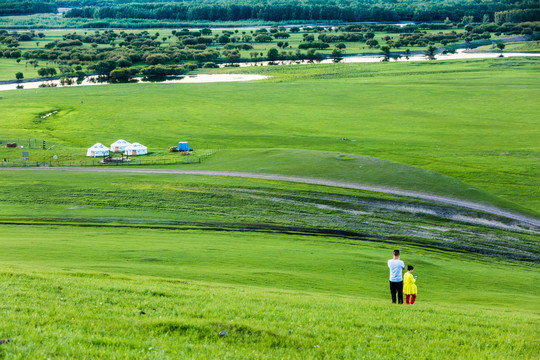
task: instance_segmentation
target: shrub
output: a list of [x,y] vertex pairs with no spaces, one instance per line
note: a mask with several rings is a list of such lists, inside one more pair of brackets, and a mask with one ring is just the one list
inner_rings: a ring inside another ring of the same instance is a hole
[[258,34],[260,35],[255,36],[254,41],[259,43],[263,43],[270,42],[274,39],[271,36],[262,34]]
[[168,63],[170,60],[170,59],[167,55],[163,54],[151,54],[146,57],[145,60],[146,63],[151,65],[164,64]]

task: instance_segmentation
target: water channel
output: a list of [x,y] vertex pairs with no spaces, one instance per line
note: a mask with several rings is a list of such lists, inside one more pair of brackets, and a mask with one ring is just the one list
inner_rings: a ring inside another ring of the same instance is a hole
[[[199,74],[179,77],[167,78],[158,83],[201,83],[224,82],[251,81],[268,79],[268,76],[253,74]],[[50,86],[56,87],[105,85],[110,84],[108,81],[99,81],[99,77],[91,76],[86,78],[78,84],[74,79],[71,85],[61,83],[61,80],[50,80],[21,83],[22,89],[35,89]],[[499,57],[501,53],[477,52],[469,52],[463,49],[459,49],[455,54],[442,54],[436,55],[436,60],[482,59],[495,58]],[[234,66],[241,67],[258,66],[279,65],[296,65],[309,64],[309,61],[278,61],[271,64],[266,61],[262,62],[235,63]],[[344,57],[341,62],[346,63],[368,63],[381,62],[384,56],[351,56],[349,57]],[[414,55],[407,57],[402,56],[395,60],[391,57],[389,61],[428,61],[427,57],[422,55]],[[503,57],[539,57],[540,53],[503,53]],[[15,83],[0,85],[0,91],[11,90],[16,90],[19,86]],[[148,80],[144,78],[135,78],[130,82],[137,83],[144,83],[157,82]],[[320,63],[332,63],[332,59],[325,59]]]

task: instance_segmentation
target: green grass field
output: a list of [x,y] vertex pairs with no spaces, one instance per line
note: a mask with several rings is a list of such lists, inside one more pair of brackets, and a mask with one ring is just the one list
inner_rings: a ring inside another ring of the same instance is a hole
[[443,249],[451,251],[480,253],[522,261],[537,262],[540,255],[540,250],[536,241],[537,231],[523,224],[500,217],[447,205],[437,205],[400,196],[383,195],[367,191],[265,180],[167,174],[56,172],[38,172],[19,171],[3,173],[4,182],[0,187],[0,219],[2,223],[39,224],[55,223],[64,226],[80,224],[85,226],[163,228],[174,230],[207,229],[223,229],[229,231],[260,231],[266,233],[304,233],[316,236],[342,237],[393,244],[415,244],[421,247]]
[[[540,45],[538,41],[528,41],[524,42],[520,42],[506,43],[502,53],[509,52],[527,52],[532,53],[540,51]],[[496,46],[492,45],[490,46],[484,46],[477,48],[477,50],[488,51],[493,51],[498,52],[500,51]]]
[[[15,74],[19,72],[23,73],[24,79],[41,78],[38,74],[39,67],[35,68],[31,65],[25,64],[24,58],[21,62],[17,63],[16,59],[0,58],[0,79],[8,81],[15,81],[16,79]],[[49,67],[53,67],[57,68],[57,66],[51,64],[47,64],[45,61],[40,63]]]
[[540,50],[540,45],[538,41],[530,41],[528,42],[524,42],[508,43],[503,51],[504,52],[539,52]]
[[[229,149],[243,149],[248,163],[251,149],[280,148],[318,150],[363,155],[423,168],[448,176],[534,212],[538,211],[540,204],[538,189],[539,168],[536,160],[539,156],[537,106],[534,100],[540,89],[531,79],[538,76],[538,60],[497,60],[398,64],[350,64],[231,69],[221,71],[262,73],[274,77],[264,82],[204,84],[129,84],[95,87],[9,91],[2,93],[1,107],[6,115],[0,121],[8,137],[36,137],[77,149],[80,157],[84,158],[86,148],[97,142],[109,144],[120,138],[140,142],[152,148],[165,149],[183,139],[191,141],[195,148],[210,148],[225,146]],[[52,110],[60,110],[57,114],[42,121],[37,115]],[[0,157],[20,157],[1,149]]]
[[[347,358],[368,357],[391,358],[410,356],[429,358],[451,353],[457,358],[535,358],[538,354],[538,294],[529,284],[539,281],[537,269],[480,260],[460,259],[452,254],[440,254],[403,246],[404,258],[418,269],[419,298],[413,308],[390,306],[385,262],[392,247],[351,241],[251,233],[235,234],[193,231],[143,230],[4,226],[0,242],[5,250],[1,275],[3,292],[11,294],[2,303],[4,315],[0,321],[0,333],[13,341],[0,347],[3,357],[37,357],[74,358],[97,357],[178,358]],[[228,337],[218,338],[219,331],[228,331]]]
[[[538,229],[497,215],[405,197],[351,189],[269,180],[197,175],[0,170],[0,290],[3,295],[0,334],[0,358],[141,358],[298,359],[415,358],[532,359],[540,356],[538,291],[540,248]],[[538,59],[501,59],[475,61],[297,66],[217,70],[226,73],[258,73],[273,76],[264,82],[191,84],[129,84],[0,92],[0,139],[43,139],[56,146],[49,150],[29,149],[31,161],[85,159],[86,148],[99,141],[107,145],[120,138],[145,144],[156,158],[180,156],[165,151],[179,140],[188,140],[198,153],[225,147],[202,163],[153,168],[238,171],[306,177],[396,188],[464,199],[538,217],[540,212],[538,123]],[[419,295],[415,306],[391,306],[386,261],[395,247],[401,249],[405,263],[415,265]],[[0,148],[0,158],[20,159],[21,149]],[[60,112],[43,119],[38,115],[53,110]]]

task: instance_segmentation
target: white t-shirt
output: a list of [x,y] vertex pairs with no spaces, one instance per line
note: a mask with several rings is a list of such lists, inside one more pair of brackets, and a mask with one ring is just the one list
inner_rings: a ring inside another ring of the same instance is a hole
[[394,259],[390,259],[389,261],[388,259],[388,266],[390,269],[390,281],[393,282],[399,282],[403,281],[402,272],[405,266],[403,261]]

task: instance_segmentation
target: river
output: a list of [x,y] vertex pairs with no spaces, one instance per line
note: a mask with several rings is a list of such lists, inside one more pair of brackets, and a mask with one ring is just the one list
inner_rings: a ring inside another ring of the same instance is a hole
[[[131,83],[199,83],[224,82],[251,81],[258,80],[263,80],[270,77],[267,76],[252,74],[200,74],[196,75],[190,75],[177,78],[171,78],[161,81],[147,81],[142,78],[136,78],[132,79]],[[24,89],[36,89],[47,85],[53,87],[67,87],[88,86],[107,85],[111,83],[104,81],[97,81],[97,77],[93,76],[94,77],[87,77],[80,83],[75,82],[71,85],[62,85],[60,80],[37,81],[33,82],[26,82],[20,84]],[[15,83],[0,85],[0,91],[11,90],[17,90],[17,84]]]
[[[268,76],[253,74],[200,74],[196,75],[191,75],[159,81],[159,83],[201,83],[224,82],[251,81],[268,79]],[[468,59],[481,59],[496,58],[500,56],[500,53],[477,52],[469,52],[464,49],[459,49],[455,54],[440,54],[436,56],[436,61]],[[45,84],[51,84],[56,87],[77,86],[85,86],[106,85],[110,82],[102,82],[96,81],[96,77],[88,77],[79,84],[75,82],[71,85],[62,85],[59,80],[27,82],[22,83],[23,89],[36,89],[41,87]],[[383,55],[379,56],[356,56],[344,57],[342,63],[373,63],[382,61]],[[427,57],[422,55],[414,55],[407,58],[403,56],[396,60],[391,59],[390,61],[428,61]],[[503,57],[539,57],[540,53],[503,53]],[[267,66],[271,64],[266,61],[262,62],[237,63],[234,65],[239,67],[260,66]],[[298,65],[307,64],[310,62],[304,61],[277,61],[272,65]],[[0,85],[0,91],[13,90],[17,89],[17,83]],[[134,78],[131,82],[138,83],[148,83],[156,81],[146,81],[142,78]],[[332,59],[325,59],[320,63],[332,63]],[[228,65],[222,65],[223,68]]]
[[[478,52],[469,52],[464,49],[459,49],[453,54],[439,54],[435,56],[436,60],[450,60],[473,59],[481,59],[496,58],[500,56],[500,53]],[[382,55],[375,55],[371,56],[347,56],[343,57],[342,63],[371,63],[380,62],[384,59]],[[401,54],[401,57],[396,60],[390,58],[390,61],[429,61],[425,55],[412,55],[407,58]],[[536,57],[540,56],[540,53],[503,53],[503,57]],[[267,61],[262,61],[253,63],[255,62],[236,63],[235,66],[241,67],[258,66],[266,66],[271,64]],[[277,61],[272,64],[275,65],[296,65],[309,64],[308,60],[300,61],[286,61]],[[319,63],[325,64],[332,63],[333,59],[325,59]],[[226,67],[231,65],[224,64],[219,67]]]

